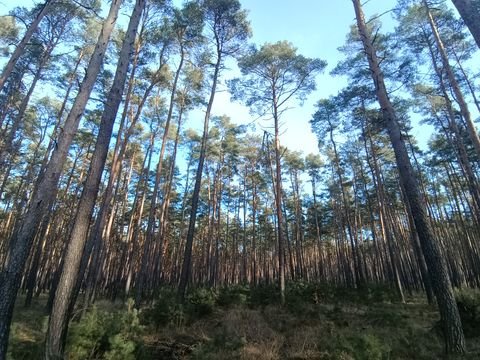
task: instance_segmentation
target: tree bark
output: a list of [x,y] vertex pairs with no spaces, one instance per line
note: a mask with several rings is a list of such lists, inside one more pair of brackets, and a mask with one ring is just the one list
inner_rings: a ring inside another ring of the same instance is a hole
[[178,297],[181,302],[184,301],[186,289],[191,271],[191,258],[192,254],[193,240],[195,229],[196,218],[198,206],[202,176],[207,147],[209,121],[211,112],[213,105],[219,75],[222,62],[222,55],[221,50],[217,47],[217,57],[215,65],[215,69],[213,75],[213,80],[208,103],[204,120],[204,125],[198,166],[197,169],[190,213],[189,225],[187,233],[184,256],[179,285],[178,290]]
[[6,81],[13,70],[17,62],[22,55],[25,51],[25,47],[37,29],[41,21],[44,17],[50,10],[50,9],[55,2],[55,0],[46,0],[42,6],[34,21],[30,25],[27,30],[19,44],[17,46],[5,67],[0,77],[0,92],[4,86]]
[[11,250],[9,260],[0,276],[0,360],[4,360],[6,356],[10,324],[17,292],[20,285],[21,276],[35,235],[44,214],[48,212],[55,198],[57,185],[68,154],[68,150],[78,127],[79,123],[101,67],[110,36],[115,24],[122,0],[113,0],[109,13],[103,24],[95,49],[87,69],[86,74],[71,110],[65,122],[62,134],[59,138],[48,165],[43,173],[39,176],[28,208],[23,219],[20,220],[21,224],[19,231],[13,234],[10,242],[15,245]]
[[474,123],[466,101],[461,90],[458,82],[449,61],[447,53],[436,24],[426,0],[422,0],[427,13],[427,17],[439,52],[442,60],[443,67],[447,75],[450,84],[460,108],[460,112],[466,123],[468,132],[477,154],[477,158],[480,159],[480,140]]
[[380,104],[386,126],[395,154],[396,161],[401,180],[405,190],[405,194],[410,207],[428,268],[434,291],[436,295],[443,326],[447,353],[464,353],[466,349],[465,341],[461,321],[449,277],[445,260],[438,244],[434,238],[432,229],[426,211],[423,198],[419,189],[400,128],[393,106],[390,102],[384,80],[384,76],[380,68],[376,52],[367,30],[360,0],[352,0],[354,6],[359,32],[369,64],[375,88],[377,99]]
[[[279,284],[281,299],[281,304],[285,305],[285,272],[284,249],[284,240],[282,226],[283,222],[282,205],[282,190],[281,169],[280,152],[279,129],[279,118],[277,104],[273,103],[273,111],[275,135],[275,190],[275,202],[277,218],[278,253],[279,279]],[[275,103],[277,99],[274,86],[272,86],[272,97]]]
[[93,212],[100,182],[108,151],[110,141],[116,116],[123,94],[129,65],[133,50],[138,27],[145,4],[145,0],[137,0],[131,16],[121,51],[112,87],[109,92],[101,120],[99,132],[89,171],[79,204],[65,257],[65,263],[56,292],[47,332],[45,358],[50,359],[63,358],[64,349],[72,300],[83,250],[86,240],[91,217]]
[[480,0],[452,0],[453,4],[454,4],[465,23],[469,29],[476,42],[478,47],[480,48]]

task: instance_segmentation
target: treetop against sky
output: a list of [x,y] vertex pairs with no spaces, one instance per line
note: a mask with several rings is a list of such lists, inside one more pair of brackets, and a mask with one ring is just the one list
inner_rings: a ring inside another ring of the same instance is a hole
[[[315,111],[315,105],[319,99],[334,95],[347,84],[345,78],[330,75],[330,72],[344,56],[337,49],[344,44],[347,33],[354,22],[354,13],[350,0],[335,1],[293,0],[241,0],[242,7],[247,10],[253,34],[251,42],[260,45],[266,42],[273,43],[285,39],[298,48],[298,53],[311,58],[320,58],[328,62],[325,72],[317,76],[317,89],[309,95],[303,105],[296,102],[291,103],[291,107],[282,117],[282,144],[293,150],[299,150],[305,153],[318,152],[317,140],[310,128],[309,121]],[[256,115],[252,115],[247,107],[231,100],[225,81],[239,75],[239,71],[234,61],[228,61],[229,70],[224,72],[222,82],[213,107],[213,115],[229,115],[234,122],[243,124],[256,123],[257,129],[271,131],[269,119],[262,120]],[[366,16],[380,15],[383,24],[382,31],[390,31],[395,25],[389,12],[396,4],[396,0],[370,0],[363,6]],[[30,0],[7,1],[3,0],[0,4],[0,14],[6,14],[15,6],[31,7],[34,1]],[[430,137],[430,130],[425,126],[415,126],[411,131],[423,148]],[[191,113],[189,126],[200,129],[202,121],[195,121],[202,118],[201,110]],[[180,5],[182,0],[173,0],[174,4]]]

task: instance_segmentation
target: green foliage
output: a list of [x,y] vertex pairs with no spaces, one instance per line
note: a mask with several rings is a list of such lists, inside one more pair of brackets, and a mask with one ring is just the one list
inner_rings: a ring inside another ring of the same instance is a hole
[[384,307],[380,307],[372,307],[368,310],[366,315],[369,320],[369,323],[386,328],[387,327],[393,327],[393,328],[406,325],[406,319],[404,315],[397,310],[393,308]]
[[[9,344],[8,348],[7,359],[22,360],[38,359],[43,358],[45,333],[47,328],[48,318],[45,313],[44,308],[35,298],[31,306],[27,308],[16,306],[20,309],[13,314],[13,321],[10,330]],[[23,302],[24,298],[20,298],[19,302]]]
[[8,45],[17,42],[18,35],[19,33],[19,29],[17,25],[13,16],[0,16],[0,50],[4,56],[8,56],[9,52]]
[[198,360],[203,359],[222,358],[226,357],[226,353],[231,355],[228,357],[238,357],[237,351],[244,345],[244,341],[240,338],[228,335],[224,333],[216,333],[213,338],[200,346],[192,353],[192,358]]
[[234,99],[245,103],[254,113],[263,114],[270,111],[276,112],[285,108],[285,104],[294,96],[302,103],[315,88],[315,76],[323,71],[326,66],[326,62],[319,59],[311,59],[298,54],[294,45],[286,41],[281,41],[274,43],[266,43],[258,49],[254,46],[239,60],[238,65],[244,77],[234,79],[229,81],[229,86]]
[[140,324],[137,310],[133,308],[133,302],[129,301],[126,309],[122,311],[110,312],[100,310],[95,306],[82,317],[80,321],[71,325],[67,350],[69,354],[69,359],[107,359],[105,360],[135,359],[141,350],[140,339],[144,328]]
[[464,331],[467,337],[473,337],[480,336],[480,290],[476,289],[469,289],[465,288],[456,291],[455,295],[457,304],[461,318]]
[[280,292],[277,286],[273,284],[260,284],[250,289],[250,295],[248,299],[248,305],[253,308],[258,307],[264,307],[271,304],[278,304],[280,301]]
[[218,306],[227,307],[234,305],[242,305],[246,304],[250,293],[250,289],[248,286],[240,285],[235,285],[233,286],[226,286],[221,288],[218,293],[217,302]]
[[[319,284],[289,282],[286,289],[286,307],[279,305],[279,291],[274,284],[250,288],[243,286],[225,287],[216,291],[203,288],[191,290],[183,306],[176,304],[176,291],[168,288],[161,289],[153,306],[141,312],[142,318],[151,328],[147,333],[139,324],[137,311],[133,310],[132,305],[119,307],[107,301],[100,301],[78,321],[74,321],[70,328],[67,355],[69,359],[208,359],[343,359],[347,360],[380,359],[436,359],[442,357],[443,343],[441,335],[431,329],[438,320],[437,310],[419,299],[412,299],[406,304],[386,302],[357,303],[359,298],[384,299],[384,292],[389,293],[388,289],[352,290]],[[36,306],[35,301],[31,309],[15,312],[7,360],[38,359],[43,356],[46,319],[43,306]],[[457,299],[474,319],[478,315],[479,291],[463,290],[457,292]],[[478,349],[479,338],[467,338],[469,349]],[[477,350],[472,350],[464,359],[478,359],[480,355]],[[184,321],[187,315],[190,321]]]
[[181,326],[185,323],[185,315],[182,305],[177,303],[175,290],[171,288],[162,288],[159,292],[157,298],[154,303],[153,307],[150,308],[143,311],[142,319],[145,323],[153,325],[157,329],[162,326],[168,325]]
[[347,329],[344,331],[337,328],[332,328],[330,336],[324,337],[319,341],[319,346],[322,350],[323,355],[321,358],[331,360],[335,359],[356,360],[376,360],[391,359],[390,355],[392,350],[388,343],[389,339],[380,338],[379,336],[370,332],[364,333],[354,333]]
[[318,287],[314,284],[306,282],[299,281],[297,282],[291,282],[287,284],[286,289],[285,298],[287,309],[291,312],[295,314],[302,315],[316,315],[311,313],[312,309],[311,304],[316,304],[318,300]]
[[368,303],[375,302],[373,303],[388,302],[394,302],[399,300],[399,297],[397,293],[393,288],[386,285],[374,284],[369,285],[359,289],[360,300],[363,300],[364,303]]
[[40,358],[42,357],[44,351],[43,340],[34,335],[32,330],[25,327],[25,324],[17,323],[13,323],[10,329],[11,333],[9,345],[9,350],[7,359],[24,360]]
[[213,289],[203,288],[193,289],[187,296],[186,303],[186,310],[188,315],[191,320],[194,320],[202,318],[211,314],[215,308],[216,298],[216,294]]

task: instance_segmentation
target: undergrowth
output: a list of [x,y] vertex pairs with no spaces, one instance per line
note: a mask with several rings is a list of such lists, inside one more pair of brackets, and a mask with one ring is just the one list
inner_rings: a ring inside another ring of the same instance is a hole
[[[153,301],[139,311],[134,309],[132,300],[121,306],[102,300],[86,311],[82,316],[71,321],[67,346],[67,359],[105,359],[109,360],[134,359],[321,359],[327,360],[438,359],[443,359],[443,341],[438,330],[438,312],[421,297],[412,298],[405,304],[397,302],[395,290],[382,286],[369,286],[357,290],[302,282],[287,283],[285,307],[280,304],[280,295],[277,286],[264,284],[252,288],[246,285],[237,285],[215,289],[199,288],[190,290],[183,305],[177,302],[175,288],[161,288]],[[11,332],[8,360],[42,358],[47,319],[41,300],[28,309],[17,307]],[[473,290],[457,290],[456,296],[470,351],[463,359],[480,359],[480,292]]]

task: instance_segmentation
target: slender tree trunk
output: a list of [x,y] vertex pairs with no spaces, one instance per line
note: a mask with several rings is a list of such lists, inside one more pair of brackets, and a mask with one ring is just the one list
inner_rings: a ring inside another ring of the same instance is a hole
[[[480,140],[467,104],[451,66],[449,62],[448,56],[442,40],[438,31],[436,23],[426,0],[422,0],[426,10],[429,23],[442,60],[444,70],[445,70],[450,84],[460,108],[460,111],[467,125],[468,132],[476,151],[478,160],[480,157]],[[479,13],[477,12],[477,18]]]
[[216,89],[222,63],[222,54],[218,48],[217,51],[217,58],[213,75],[213,80],[208,104],[204,120],[204,125],[198,166],[197,169],[190,213],[189,225],[186,240],[184,257],[178,291],[178,298],[182,303],[184,300],[185,294],[191,271],[192,253],[193,241],[200,191],[202,176],[204,162],[205,160],[208,137],[208,128],[211,111],[216,91]]
[[434,237],[424,204],[408,154],[395,112],[387,93],[383,74],[380,68],[375,48],[369,36],[361,6],[360,0],[352,0],[354,7],[359,31],[370,68],[376,91],[376,95],[381,108],[391,142],[394,150],[399,173],[413,217],[428,268],[434,291],[436,295],[444,331],[447,353],[464,353],[466,348],[461,321],[449,277],[444,257]]
[[172,87],[168,112],[163,135],[159,158],[157,165],[155,181],[150,207],[145,241],[143,254],[140,265],[141,267],[135,291],[135,303],[137,307],[140,305],[146,274],[150,249],[155,234],[155,223],[157,208],[157,199],[163,167],[163,160],[169,133],[170,125],[172,117],[177,86],[184,62],[185,54],[182,45],[181,47],[181,53],[180,62],[176,71]]
[[46,338],[46,344],[45,359],[52,359],[62,358],[64,350],[72,299],[80,265],[82,252],[86,241],[89,224],[92,215],[105,162],[116,116],[123,95],[128,68],[133,50],[138,27],[142,13],[145,7],[145,0],[137,0],[131,16],[125,38],[122,47],[112,87],[108,95],[101,121],[99,133],[89,171],[79,204],[65,258],[65,263],[56,292]]
[[[278,255],[279,277],[279,284],[281,299],[281,304],[285,305],[285,271],[284,248],[284,239],[282,227],[283,222],[282,205],[282,190],[281,169],[280,150],[279,129],[279,116],[277,112],[277,104],[273,103],[274,118],[275,140],[275,203],[277,218]],[[272,87],[273,92],[272,97],[276,103],[275,87],[273,85]]]

